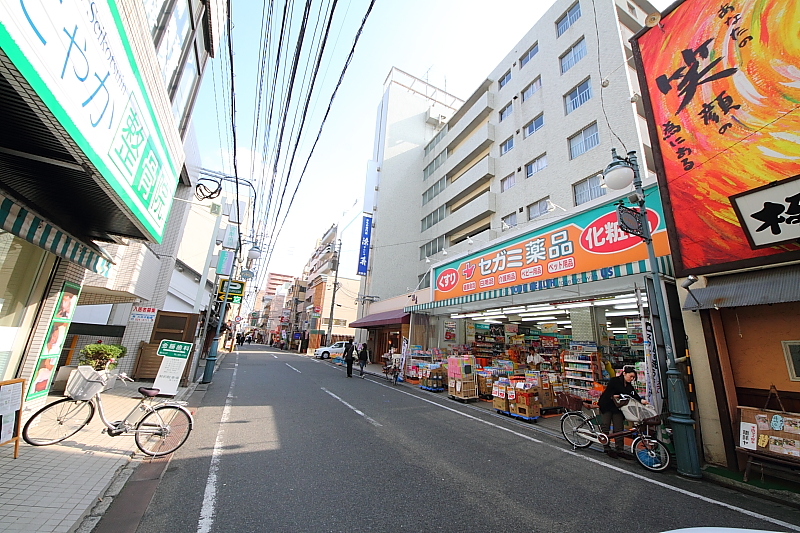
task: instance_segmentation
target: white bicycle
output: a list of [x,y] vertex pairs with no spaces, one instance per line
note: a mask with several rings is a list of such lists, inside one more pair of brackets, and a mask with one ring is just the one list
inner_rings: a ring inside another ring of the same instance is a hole
[[[97,410],[106,428],[102,431],[112,437],[123,435],[133,435],[137,446],[145,455],[162,456],[174,452],[185,443],[193,428],[193,417],[185,407],[186,402],[167,400],[152,404],[147,402],[159,394],[159,389],[141,387],[137,390],[142,394],[142,398],[123,420],[111,422],[106,418],[100,394],[107,381],[107,371],[96,371],[89,366],[80,366],[71,375],[66,388],[65,397],[47,405],[34,414],[26,423],[21,436],[27,443],[34,446],[44,446],[59,443],[70,437],[88,425]],[[134,381],[124,374],[118,374],[122,381]],[[137,412],[143,413],[139,417],[131,418]]]

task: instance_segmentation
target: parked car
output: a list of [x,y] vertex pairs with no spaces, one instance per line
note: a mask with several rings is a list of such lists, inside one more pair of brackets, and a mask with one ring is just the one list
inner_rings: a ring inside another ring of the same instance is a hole
[[327,359],[333,356],[339,355],[344,353],[345,347],[345,341],[339,341],[330,346],[325,347],[321,347],[315,350],[314,356],[323,359]]

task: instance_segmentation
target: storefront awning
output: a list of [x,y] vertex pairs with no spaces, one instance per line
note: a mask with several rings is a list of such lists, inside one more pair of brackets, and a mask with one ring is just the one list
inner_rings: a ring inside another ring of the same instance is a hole
[[773,268],[714,277],[709,277],[705,288],[690,289],[690,295],[685,299],[683,310],[694,310],[715,308],[759,305],[800,301],[800,265],[792,265],[784,267]]
[[408,324],[410,321],[410,315],[402,310],[398,309],[369,315],[353,322],[349,323],[348,327],[355,328],[366,328],[378,326],[400,324]]
[[48,221],[37,215],[0,193],[0,227],[10,233],[69,261],[76,263],[93,272],[108,277],[111,264],[110,260],[96,244],[82,242],[58,228]]

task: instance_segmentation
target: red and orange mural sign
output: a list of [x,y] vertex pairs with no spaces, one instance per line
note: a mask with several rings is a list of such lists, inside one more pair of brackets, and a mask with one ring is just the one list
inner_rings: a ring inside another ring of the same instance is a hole
[[[668,13],[658,25],[636,38],[641,59],[638,67],[644,74],[653,116],[650,124],[652,141],[660,147],[665,173],[659,176],[662,192],[670,199],[666,214],[675,231],[672,239],[673,258],[679,274],[720,270],[719,265],[763,264],[782,260],[774,255],[800,250],[800,245],[793,243],[753,250],[732,206],[730,197],[800,173],[800,40],[797,33],[800,3],[769,0],[687,0]],[[761,230],[779,229],[794,205],[788,199],[767,207],[753,218],[774,217]]]
[[[544,227],[435,269],[435,301],[525,284],[532,284],[535,288],[544,287],[543,282],[563,276],[604,269],[648,258],[646,247],[640,238],[623,232],[617,224],[616,204],[607,204],[557,223]],[[648,194],[648,217],[657,256],[669,255],[669,250],[660,200],[657,194]]]

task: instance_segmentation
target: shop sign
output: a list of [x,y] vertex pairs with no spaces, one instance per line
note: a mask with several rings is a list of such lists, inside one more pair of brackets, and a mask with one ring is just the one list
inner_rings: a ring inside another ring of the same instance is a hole
[[787,179],[779,181],[739,194],[730,197],[735,212],[752,248],[757,249],[800,240],[800,174]]
[[154,322],[157,314],[157,309],[153,307],[133,306],[129,320],[131,322]]
[[21,2],[0,2],[0,47],[92,163],[138,223],[156,242],[160,242],[178,180],[178,170],[169,152],[139,69],[116,3],[110,0],[91,2],[47,2],[40,0],[28,0]]
[[[661,192],[680,213],[666,213],[671,230],[673,257],[678,275],[707,272],[786,261],[775,255],[800,251],[800,243],[793,242],[775,246],[788,234],[798,231],[782,220],[799,207],[791,199],[797,192],[764,200],[773,203],[753,211],[754,205],[742,210],[743,217],[737,217],[731,200],[738,195],[799,174],[800,145],[797,141],[800,120],[796,107],[800,97],[795,67],[800,63],[800,49],[772,36],[795,35],[800,13],[800,2],[692,0],[680,3],[653,28],[632,39],[640,83],[652,109],[648,122],[653,147],[663,162],[663,174],[658,175]],[[760,223],[750,217],[761,209],[760,222],[769,224],[755,236],[750,225]]]
[[45,341],[40,350],[38,360],[31,379],[26,397],[27,401],[47,395],[56,372],[56,368],[73,316],[81,289],[79,285],[65,281],[59,294],[55,310],[51,318]]
[[161,395],[175,395],[177,391],[182,374],[193,346],[193,343],[162,339],[157,350],[157,355],[163,356],[158,372],[153,384],[153,388],[159,389]]
[[487,331],[491,328],[489,324],[478,323],[474,323],[474,328],[476,331],[480,331],[482,332]]
[[224,300],[227,291],[227,302],[237,304],[241,304],[244,294],[246,286],[246,282],[241,280],[232,280],[229,285],[229,279],[221,279],[218,289],[217,299],[218,303]]
[[456,321],[444,321],[444,340],[449,341],[453,341],[456,337]]
[[360,244],[359,249],[359,258],[357,268],[357,275],[363,276],[367,276],[367,269],[369,261],[369,257],[371,240],[372,216],[364,214],[362,218],[362,227]]
[[[641,239],[623,232],[618,225],[615,203],[608,203],[554,224],[546,226],[435,269],[435,300],[449,299],[496,289],[510,288],[512,294],[557,287],[559,277],[595,270],[600,271],[603,279],[614,277],[614,266],[647,259],[647,248]],[[656,187],[647,189],[649,205],[648,218],[657,257],[669,254],[661,204]]]

